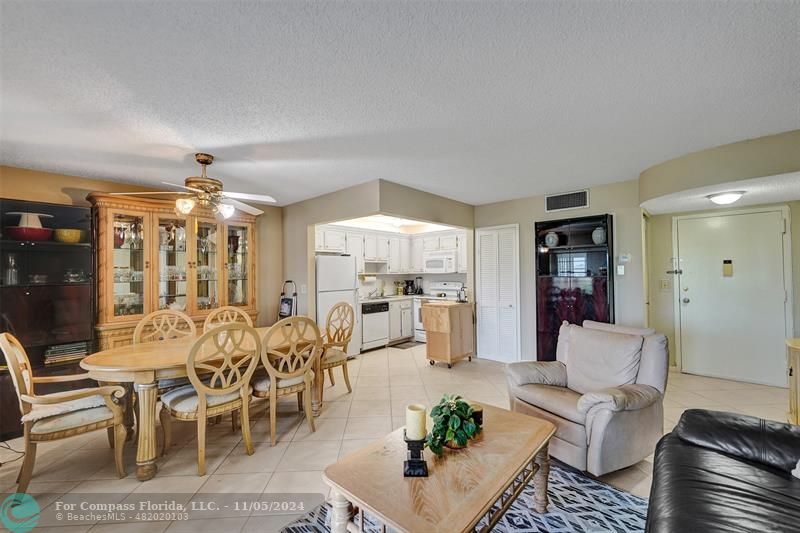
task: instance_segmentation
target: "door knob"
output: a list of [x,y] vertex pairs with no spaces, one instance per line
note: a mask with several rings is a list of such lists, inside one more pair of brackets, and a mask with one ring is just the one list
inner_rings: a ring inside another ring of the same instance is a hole
[[688,304],[690,301],[690,299],[688,298],[683,298],[682,301],[683,303]]

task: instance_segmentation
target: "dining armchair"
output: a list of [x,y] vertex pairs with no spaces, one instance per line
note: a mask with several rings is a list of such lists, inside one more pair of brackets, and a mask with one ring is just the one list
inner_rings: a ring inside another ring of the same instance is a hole
[[353,391],[349,379],[347,363],[347,349],[353,333],[355,321],[355,313],[353,307],[345,302],[339,302],[331,308],[326,317],[325,332],[323,338],[323,352],[321,358],[321,373],[320,400],[321,402],[324,389],[325,371],[327,370],[331,384],[335,386],[333,368],[341,366],[344,380],[349,394]]
[[234,431],[237,426],[237,412],[241,417],[240,425],[247,454],[252,455],[254,451],[251,436],[249,418],[249,403],[252,390],[250,382],[261,355],[261,342],[255,329],[242,323],[231,323],[216,327],[200,336],[190,350],[187,360],[186,369],[190,384],[169,391],[162,395],[162,408],[159,414],[164,433],[162,456],[166,453],[171,443],[172,429],[172,419],[197,422],[197,455],[198,475],[205,475],[205,449],[207,420],[231,412]]
[[17,493],[25,493],[32,477],[38,443],[59,440],[103,429],[107,430],[109,442],[113,448],[118,477],[122,478],[126,476],[123,459],[123,450],[127,432],[124,425],[123,409],[120,404],[126,391],[120,386],[106,386],[73,390],[41,395],[35,394],[34,385],[39,384],[88,380],[88,374],[41,377],[35,377],[25,349],[15,337],[8,333],[0,333],[0,348],[6,360],[18,399],[23,426],[25,455],[17,480]]
[[232,306],[223,306],[212,311],[205,319],[203,327],[203,331],[205,332],[214,327],[225,324],[236,322],[242,322],[252,327],[253,325],[251,317],[245,311],[238,307]]
[[304,412],[311,431],[315,431],[311,405],[315,374],[313,369],[322,352],[323,342],[318,326],[312,319],[302,316],[291,316],[276,323],[267,332],[262,341],[261,361],[267,372],[267,376],[260,376],[253,380],[253,397],[269,399],[271,445],[275,446],[277,439],[277,398],[297,393],[298,408]]

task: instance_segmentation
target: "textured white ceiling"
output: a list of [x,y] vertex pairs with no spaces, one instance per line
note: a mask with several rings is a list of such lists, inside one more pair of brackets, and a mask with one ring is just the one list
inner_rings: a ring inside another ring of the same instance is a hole
[[799,2],[432,2],[59,2],[2,0],[1,160],[3,164],[144,184],[180,180],[196,171],[191,154],[199,149],[218,156],[209,174],[223,179],[228,190],[271,194],[283,205],[379,177],[474,204],[636,178],[648,166],[695,150],[800,127]]
[[[800,172],[793,172],[784,174],[736,181],[688,190],[663,196],[643,202],[642,207],[652,214],[660,214],[719,209],[728,209],[749,206],[770,204],[800,200]],[[727,191],[741,191],[745,193],[736,203],[722,206],[715,204],[709,200],[707,196]]]

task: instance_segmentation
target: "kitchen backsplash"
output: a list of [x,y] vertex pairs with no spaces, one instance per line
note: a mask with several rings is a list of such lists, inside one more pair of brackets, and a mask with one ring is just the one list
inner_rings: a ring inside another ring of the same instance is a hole
[[[405,274],[399,274],[395,275],[378,275],[375,281],[365,281],[359,277],[359,297],[362,299],[367,298],[370,292],[383,285],[385,295],[389,295],[394,294],[395,285],[395,281],[413,280],[416,276]],[[467,275],[464,273],[453,273],[449,274],[423,274],[423,289],[427,294],[431,283],[445,281],[457,281],[467,284]]]

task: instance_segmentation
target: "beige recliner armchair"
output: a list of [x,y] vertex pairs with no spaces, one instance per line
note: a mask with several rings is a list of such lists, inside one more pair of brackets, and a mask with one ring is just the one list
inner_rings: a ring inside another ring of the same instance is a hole
[[511,410],[551,421],[558,428],[548,447],[552,456],[576,468],[598,476],[632,465],[651,455],[663,432],[663,399],[668,373],[667,337],[652,330],[585,321],[582,327],[564,322],[559,331],[556,361],[512,363],[506,368]]

